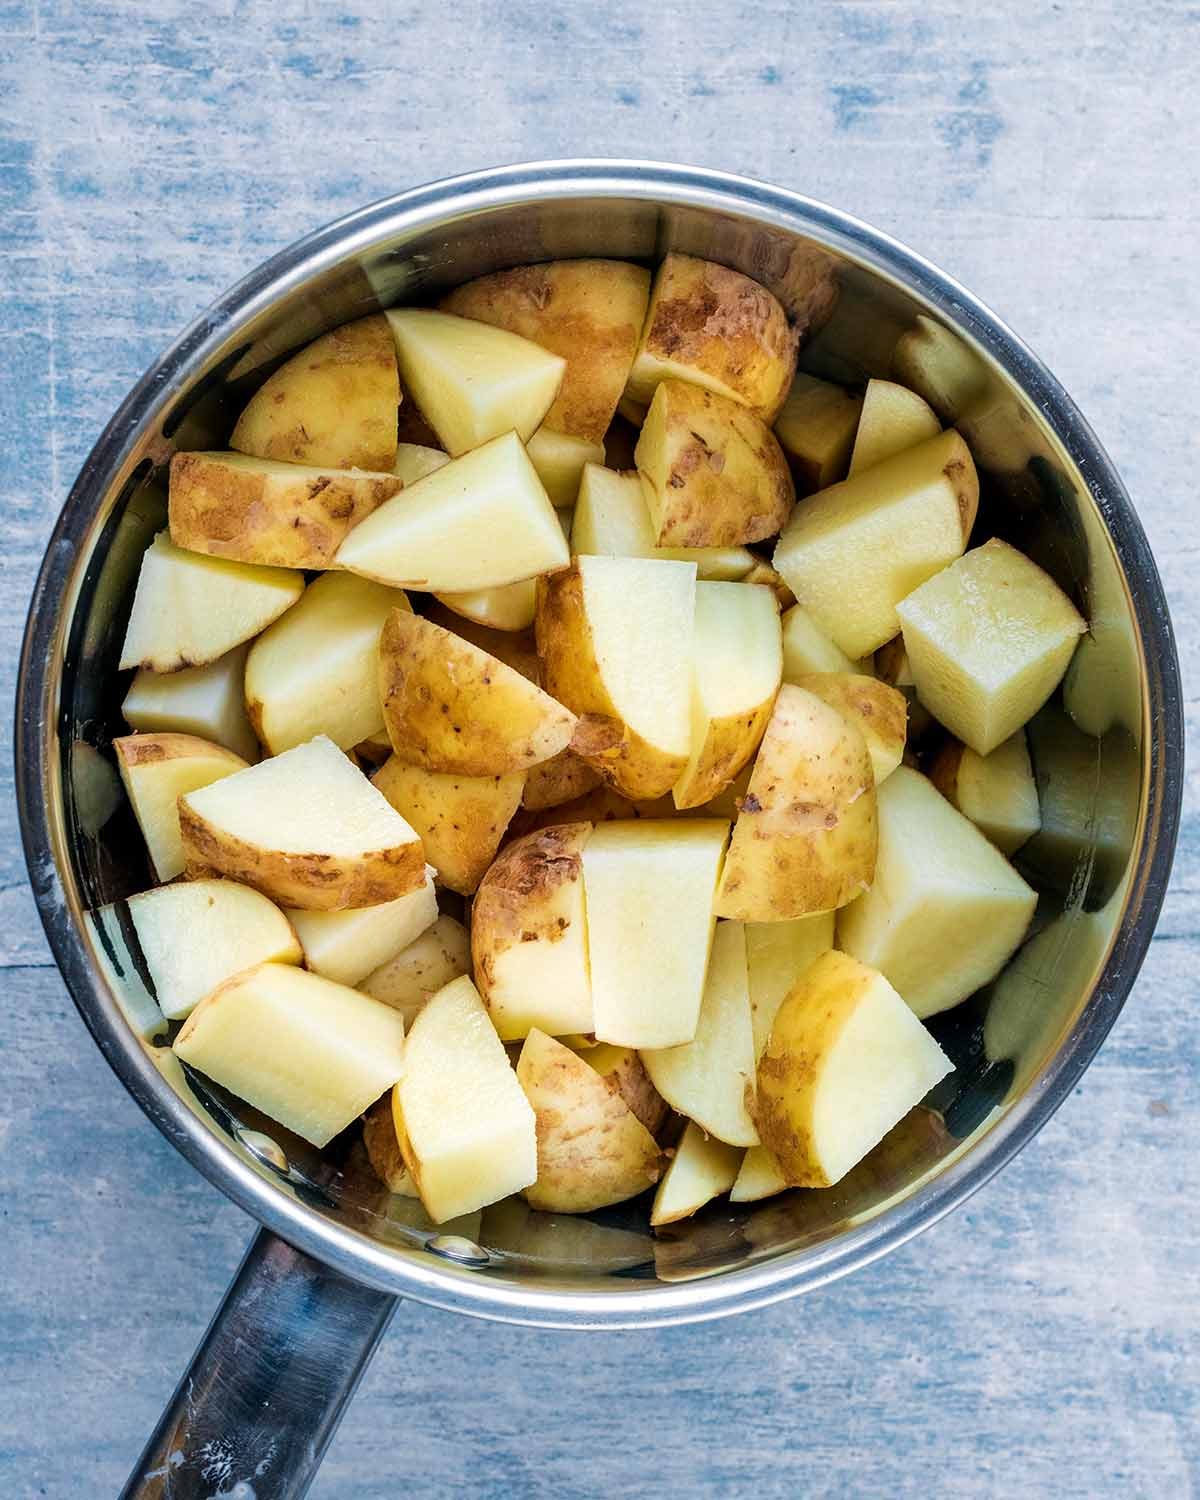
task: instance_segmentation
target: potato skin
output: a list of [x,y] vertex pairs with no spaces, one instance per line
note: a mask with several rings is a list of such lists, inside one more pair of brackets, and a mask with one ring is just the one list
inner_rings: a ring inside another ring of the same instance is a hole
[[601,1044],[591,1052],[609,1054],[602,1067],[596,1057],[585,1052],[584,1059],[622,1100],[647,1131],[656,1136],[665,1123],[669,1107],[652,1082],[636,1049],[617,1047],[611,1044]]
[[657,545],[671,547],[728,546],[763,540],[782,530],[796,500],[792,478],[783,451],[770,428],[742,404],[681,380],[667,379],[657,386],[635,453],[636,466],[651,485],[659,506]]
[[768,563],[760,560],[744,576],[740,581],[744,583],[769,587],[775,595],[781,611],[787,611],[797,602],[794,594],[780,574]]
[[463,638],[420,616],[396,609],[384,625],[380,639],[380,693],[385,725],[395,753],[405,762],[430,770],[470,776],[495,776],[528,769],[566,749],[575,727],[575,715],[513,668]]
[[782,685],[733,832],[714,908],[716,915],[746,921],[784,920],[835,909],[859,896],[873,880],[878,840],[874,777],[866,744],[859,729],[814,695],[790,684]]
[[376,314],[331,330],[294,355],[263,384],[244,409],[230,439],[230,448],[255,456],[340,469],[390,470],[395,460],[397,443],[397,411],[401,403],[395,345],[385,316]]
[[567,366],[558,395],[542,422],[546,428],[600,444],[612,419],[634,358],[649,299],[650,275],[646,270],[627,262],[598,259],[581,259],[526,265],[480,277],[452,291],[440,304],[443,310],[507,329],[566,359]]
[[539,579],[535,628],[543,684],[547,692],[579,715],[569,747],[628,798],[648,800],[665,794],[672,788],[687,763],[687,756],[669,754],[648,742],[616,716],[615,707],[604,686],[593,646],[584,606],[582,581],[577,561],[569,567]]
[[175,453],[170,463],[169,520],[172,542],[188,550],[251,564],[312,569],[331,567],[337,549],[351,529],[404,486],[398,478],[376,474],[364,475],[280,476],[226,464],[221,453]]
[[816,673],[798,677],[794,684],[811,692],[849,719],[857,723],[867,741],[878,784],[902,762],[907,737],[908,705],[904,693],[877,678],[857,673]]
[[598,771],[568,748],[554,757],[531,768],[528,773],[521,801],[521,806],[531,812],[560,806],[586,794],[601,784],[602,779]]
[[675,806],[680,811],[705,805],[720,793],[753,758],[772,715],[774,703],[774,696],[749,713],[728,716],[711,721],[693,774],[674,788]]
[[389,1091],[385,1096],[374,1104],[363,1119],[363,1141],[371,1168],[390,1192],[411,1197],[417,1196],[414,1183],[405,1165],[398,1141]]

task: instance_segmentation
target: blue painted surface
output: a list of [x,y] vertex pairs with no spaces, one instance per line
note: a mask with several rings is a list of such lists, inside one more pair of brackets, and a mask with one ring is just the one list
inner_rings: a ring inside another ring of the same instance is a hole
[[[451,8],[216,1],[0,0],[0,620],[6,693],[30,581],[64,491],[101,425],[147,362],[197,310],[249,267],[311,226],[401,186],[493,162],[563,154],[647,154],[750,172],[839,203],[905,239],[971,285],[1033,343],[1074,393],[1127,478],[1160,559],[1180,638],[1193,735],[1197,657],[1194,388],[1200,345],[1195,249],[1200,163],[1196,6],[1178,3],[1006,6],[966,13],[946,0],[692,6],[465,0]],[[1200,846],[1194,771],[1176,880],[1142,980],[1111,1039],[1073,1098],[1025,1154],[955,1219],[848,1283],[732,1323],[615,1337],[532,1333],[403,1309],[312,1491],[317,1500],[404,1495],[967,1496],[1184,1496],[1197,1493],[1200,1422],[1196,999]],[[89,1042],[49,961],[23,880],[6,744],[0,769],[0,961],[7,970],[0,1033],[6,1085],[0,1097],[0,1493],[6,1500],[113,1494],[230,1275],[249,1231],[245,1218],[184,1166],[130,1103]]]

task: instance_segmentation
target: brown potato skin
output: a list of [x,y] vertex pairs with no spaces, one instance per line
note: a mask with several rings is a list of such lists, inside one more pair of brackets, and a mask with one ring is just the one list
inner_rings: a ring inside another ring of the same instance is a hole
[[739,581],[746,583],[766,586],[772,589],[782,611],[788,610],[797,602],[794,594],[780,574],[768,562],[760,561]]
[[[652,1083],[636,1048],[617,1048],[623,1055],[616,1066],[600,1074],[610,1088],[614,1090],[647,1131],[656,1137],[666,1121],[669,1106]],[[583,1060],[588,1061],[588,1055],[585,1051]]]
[[113,748],[123,766],[127,768],[199,755],[226,759],[239,770],[249,765],[244,759],[226,748],[197,736],[173,731],[158,732],[137,732],[113,739]]
[[369,852],[350,863],[322,853],[290,854],[264,849],[214,828],[191,811],[184,796],[179,801],[180,826],[189,879],[218,873],[253,887],[282,906],[314,911],[337,911],[375,905],[394,900],[419,888],[425,881],[425,860],[419,840],[399,848]]
[[656,808],[654,812],[647,814],[640,813],[638,806],[608,785],[602,782],[590,791],[567,802],[535,811],[523,808],[516,814],[509,827],[508,834],[510,838],[523,837],[529,833],[563,824],[587,821],[592,824],[631,818],[644,815],[655,816],[669,816],[673,810],[673,803],[668,811]]
[[714,908],[716,915],[746,921],[784,920],[835,909],[860,895],[874,877],[878,837],[874,777],[862,731],[814,695],[792,685],[782,685],[733,832]]
[[540,668],[533,631],[506,632],[484,625],[456,613],[435,598],[423,612],[427,619],[499,660],[531,681],[540,685]]
[[396,754],[405,762],[430,770],[470,776],[495,776],[526,769],[566,749],[575,727],[575,715],[513,668],[432,621],[398,609],[386,621],[380,636],[380,693],[385,726]]
[[527,775],[521,806],[531,811],[554,808],[585,795],[602,783],[600,772],[567,748],[554,757],[531,768]]
[[584,608],[582,581],[577,563],[538,580],[535,629],[544,688],[578,715],[570,748],[626,796],[635,800],[656,798],[670,791],[687,763],[686,756],[669,755],[649,743],[616,716],[615,707],[603,685]]
[[902,691],[876,678],[856,673],[815,673],[798,677],[795,684],[811,692],[858,725],[869,745],[873,742],[893,753],[897,765],[901,761],[907,738],[908,704]]
[[504,328],[564,358],[567,366],[559,393],[543,420],[547,429],[601,443],[614,414],[637,349],[649,299],[650,275],[645,269],[627,262],[584,258],[521,266],[480,277],[450,292],[439,305],[445,311]]
[[416,1196],[415,1186],[405,1165],[398,1141],[390,1092],[374,1104],[363,1119],[363,1141],[371,1168],[390,1192],[410,1196]]
[[176,453],[170,462],[169,521],[172,542],[186,550],[251,564],[316,569],[329,568],[339,546],[351,529],[404,487],[397,477],[339,475],[287,478],[244,471],[220,463],[220,454]]
[[965,748],[961,742],[949,736],[935,754],[926,769],[926,774],[934,786],[955,808],[959,808],[958,789],[959,772]]
[[773,712],[774,702],[773,696],[752,712],[711,721],[694,776],[689,778],[685,789],[682,780],[675,789],[675,806],[680,811],[704,806],[720,793],[754,757]]
[[432,772],[405,764],[393,754],[375,775],[372,782],[421,837],[426,861],[434,867],[443,886],[467,896],[475,891],[496,854],[505,831],[520,802],[524,778],[521,772],[487,778],[468,778]]
[[782,530],[795,502],[794,484],[784,453],[770,428],[742,404],[681,380],[667,379],[658,384],[635,454],[636,466],[656,491],[661,511],[656,544],[669,547],[729,546],[763,540]]
[[[296,353],[263,384],[244,409],[230,439],[230,448],[255,456],[340,469],[390,470],[396,459],[397,413],[401,400],[394,341],[385,316],[375,314],[332,330]],[[347,425],[343,413],[358,408],[359,420]]]

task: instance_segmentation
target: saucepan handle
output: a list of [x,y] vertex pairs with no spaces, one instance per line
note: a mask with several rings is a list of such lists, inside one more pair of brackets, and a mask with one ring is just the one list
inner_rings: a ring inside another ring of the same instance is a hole
[[306,1494],[343,1413],[393,1313],[397,1299],[344,1278],[267,1231],[259,1232],[121,1495],[123,1500],[297,1500]]

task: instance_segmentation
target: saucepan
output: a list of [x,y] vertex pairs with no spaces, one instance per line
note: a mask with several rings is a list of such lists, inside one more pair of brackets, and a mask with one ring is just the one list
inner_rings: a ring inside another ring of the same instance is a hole
[[[1163,589],[1138,518],[1116,472],[1070,399],[1032,352],[971,294],[915,253],[845,214],[785,190],[717,172],[630,161],[563,161],[491,170],[408,191],[347,216],[270,259],[203,313],[131,390],[86,461],[53,532],[33,598],[21,660],[16,742],[21,819],[32,887],[58,964],[94,1039],[130,1093],[183,1156],[263,1225],[124,1493],[133,1496],[277,1499],[302,1495],[399,1297],[497,1320],[564,1328],[619,1329],[715,1318],[813,1290],[902,1244],[963,1201],[1020,1150],[1069,1094],[1121,1010],[1146,951],[1165,890],[1179,818],[1183,745],[1178,667]],[[1011,964],[986,990],[930,1023],[956,1070],[835,1189],[791,1192],[753,1205],[714,1204],[695,1219],[650,1234],[639,1203],[578,1219],[533,1213],[515,1199],[448,1227],[429,1224],[412,1201],[384,1193],[351,1140],[317,1152],[177,1064],[169,1049],[138,1035],[139,964],[118,923],[98,924],[91,913],[152,883],[134,822],[116,794],[110,756],[125,682],[116,667],[140,554],[165,517],[165,468],[174,450],[223,447],[243,402],[288,353],[336,324],[400,302],[427,300],[471,276],[517,264],[584,255],[654,262],[670,249],[717,260],[754,276],[777,294],[802,332],[801,369],[851,385],[890,374],[903,336],[908,378],[970,442],[982,479],[980,533],[1007,536],[1049,571],[1078,604],[1091,626],[1063,687],[1029,727],[1043,826],[1017,859],[1040,896],[1034,930]]]

